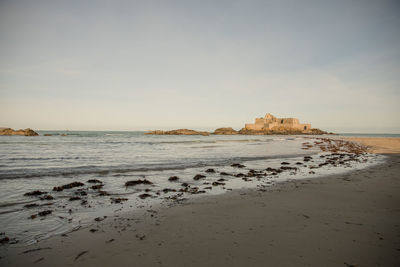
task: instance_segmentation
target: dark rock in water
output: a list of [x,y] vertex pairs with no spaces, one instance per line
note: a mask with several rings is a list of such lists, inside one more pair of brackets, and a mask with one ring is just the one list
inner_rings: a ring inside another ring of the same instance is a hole
[[72,183],[67,184],[60,186],[55,187],[54,186],[53,191],[63,191],[65,189],[70,189],[76,187],[84,186],[84,183],[78,182],[74,182]]
[[243,168],[247,166],[237,163],[235,163],[230,166],[232,167]]
[[79,197],[71,197],[70,196],[69,201],[73,201],[80,200],[82,199]]
[[211,168],[209,169],[208,169],[204,172],[209,173],[213,173],[217,172],[213,169]]
[[215,186],[221,185],[225,185],[225,183],[219,182],[213,182],[212,185]]
[[34,220],[33,219],[37,218],[37,214],[33,214],[35,215],[32,215],[31,214],[30,219]]
[[52,211],[50,210],[44,210],[46,211],[39,212],[38,215],[41,216],[46,216],[52,213]]
[[54,197],[50,195],[46,195],[42,197],[39,198],[42,200],[53,200],[54,198]]
[[303,163],[301,162],[296,162],[296,165],[303,165]]
[[86,182],[90,183],[102,183],[102,181],[95,179],[91,179]]
[[101,196],[105,196],[109,195],[109,193],[105,191],[100,190],[98,192],[100,197]]
[[89,231],[93,233],[99,231],[98,229],[90,229]]
[[3,237],[5,238],[0,239],[0,244],[4,244],[9,242],[11,240],[7,237]]
[[75,193],[76,195],[85,196],[87,195],[87,192],[83,191],[76,191]]
[[314,171],[310,171],[309,174],[315,174],[315,172]]
[[171,181],[178,181],[179,179],[179,177],[175,176],[171,176],[171,178],[170,176],[168,180]]
[[25,193],[24,196],[36,196],[44,194],[48,193],[47,192],[39,191],[40,190],[36,190],[34,191]]
[[222,178],[221,178],[216,181],[221,182],[226,181],[226,179]]
[[305,156],[303,160],[304,161],[308,162],[309,161],[313,158],[310,156]]
[[290,163],[286,162],[281,162],[281,165],[290,165]]
[[40,205],[36,204],[28,204],[23,206],[26,208],[30,208],[37,207]]
[[162,191],[165,193],[172,192],[176,192],[176,189],[164,188]]
[[134,186],[142,184],[149,185],[154,184],[146,179],[140,180],[142,179],[140,179],[138,180],[127,181],[125,184],[126,187],[130,186]]
[[181,186],[186,187],[190,186],[189,185],[188,183],[182,183]]
[[142,193],[144,194],[139,195],[139,198],[144,199],[149,198],[147,197],[151,197],[151,195],[146,193]]
[[220,172],[220,175],[227,176],[231,176],[233,175],[225,172]]
[[202,179],[207,177],[205,176],[200,174],[196,174],[198,175],[194,176],[195,177],[192,179],[197,180]]
[[144,134],[157,135],[200,135],[207,136],[210,134],[207,132],[198,131],[186,129],[176,129],[178,130],[165,131],[161,131],[159,130],[147,132]]
[[96,190],[98,190],[102,188],[103,186],[103,184],[98,184],[100,185],[93,185],[91,188],[91,189]]
[[238,177],[242,177],[246,176],[242,173],[239,173],[234,176]]
[[111,198],[111,202],[114,203],[123,203],[121,202],[126,201],[129,199],[125,198]]

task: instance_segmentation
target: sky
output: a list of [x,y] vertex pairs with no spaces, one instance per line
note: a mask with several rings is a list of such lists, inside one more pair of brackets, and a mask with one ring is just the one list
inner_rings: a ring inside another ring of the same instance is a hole
[[14,1],[0,0],[0,127],[29,128],[40,130],[139,130],[185,128],[209,130],[224,126],[239,129],[268,113],[281,117],[298,117],[302,123],[311,123],[313,127],[335,132],[400,133],[400,1],[375,1],[296,1],[207,0],[157,1],[56,1]]

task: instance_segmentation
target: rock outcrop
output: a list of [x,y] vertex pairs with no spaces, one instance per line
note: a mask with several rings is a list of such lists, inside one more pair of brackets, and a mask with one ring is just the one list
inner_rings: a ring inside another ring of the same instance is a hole
[[9,128],[1,128],[0,131],[0,135],[4,135],[9,136],[14,135],[31,136],[38,136],[39,134],[31,129],[29,128],[28,128],[24,130],[20,129],[21,130],[16,130]]
[[227,128],[219,128],[215,130],[213,134],[218,135],[235,135],[239,134],[239,132],[230,127],[225,127]]
[[176,129],[178,130],[164,131],[159,130],[147,132],[144,134],[157,135],[197,135],[208,136],[209,134],[208,132],[198,131],[187,129]]
[[328,134],[328,133],[319,129],[314,129],[301,130],[297,128],[283,127],[274,127],[270,129],[267,129],[255,130],[244,128],[242,128],[239,132],[239,134],[248,135],[317,135]]

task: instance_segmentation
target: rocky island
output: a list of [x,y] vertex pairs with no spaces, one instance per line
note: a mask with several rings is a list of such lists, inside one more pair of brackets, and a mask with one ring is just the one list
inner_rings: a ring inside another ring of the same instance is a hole
[[29,128],[22,130],[23,129],[17,130],[16,130],[9,128],[0,128],[0,135],[7,136],[15,135],[30,136],[38,136],[39,134],[31,129]]
[[176,129],[178,130],[164,131],[158,130],[147,132],[144,134],[157,135],[200,135],[207,136],[210,134],[207,132],[198,131],[186,129]]
[[[237,131],[230,127],[220,128],[216,129],[212,134],[217,135],[238,135],[236,134],[245,135],[296,135],[317,135],[328,134],[327,132],[322,130],[311,127],[311,124],[300,124],[299,119],[295,118],[278,118],[269,113],[268,113],[263,117],[255,119],[255,123],[251,124],[245,124],[245,127],[238,131]],[[159,130],[147,132],[146,134],[163,135],[202,135],[206,136],[211,133],[205,132],[201,132],[193,130],[183,129],[177,129],[179,130],[165,131],[161,131]]]

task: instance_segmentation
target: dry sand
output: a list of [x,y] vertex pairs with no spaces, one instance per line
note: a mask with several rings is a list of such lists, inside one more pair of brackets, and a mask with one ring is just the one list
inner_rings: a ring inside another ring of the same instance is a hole
[[4,258],[0,259],[0,266],[195,266],[400,266],[400,155],[391,154],[384,164],[345,174],[307,180],[300,180],[289,182],[272,187],[267,192],[252,190],[231,192],[220,196],[205,197],[169,208],[156,211],[151,210],[141,214],[127,214],[123,217],[107,219],[90,228],[98,228],[99,232],[91,233],[88,228],[71,233],[67,237],[57,236],[28,247],[9,250]]
[[361,144],[369,147],[369,152],[374,153],[400,153],[400,138],[392,138],[370,137],[346,137],[345,139],[350,141],[357,142]]

